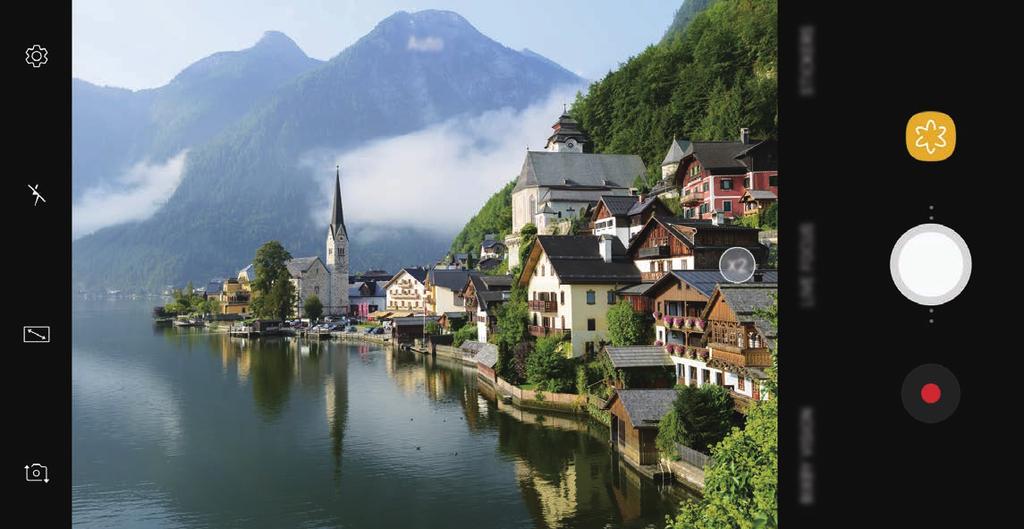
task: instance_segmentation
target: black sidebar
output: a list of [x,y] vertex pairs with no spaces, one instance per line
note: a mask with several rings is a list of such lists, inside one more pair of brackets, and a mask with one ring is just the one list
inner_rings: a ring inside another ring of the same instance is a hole
[[3,469],[8,493],[8,516],[32,527],[62,527],[70,525],[71,460],[71,205],[71,47],[71,2],[16,2],[7,6],[3,61],[8,130],[5,136],[7,169],[3,213],[9,240],[3,266],[8,303],[5,313],[6,377],[2,390],[7,416]]
[[1014,429],[1021,380],[1015,359],[1019,357],[1020,221],[1015,219],[1021,136],[1017,73],[1021,48],[1015,19],[1003,6],[948,2],[846,3],[780,1],[780,158],[785,185],[781,222],[780,391],[780,523],[787,527],[936,527],[1001,525],[1013,504],[1019,444]]

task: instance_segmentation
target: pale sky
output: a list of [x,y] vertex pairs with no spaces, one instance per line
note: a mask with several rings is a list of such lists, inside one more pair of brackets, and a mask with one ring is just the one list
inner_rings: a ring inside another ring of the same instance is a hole
[[162,86],[187,65],[214,52],[243,49],[254,44],[266,30],[280,30],[289,36],[311,57],[328,60],[371,30],[379,21],[399,10],[443,9],[458,12],[486,36],[514,49],[530,48],[587,79],[595,80],[661,38],[681,0],[545,0],[488,1],[480,0],[74,0],[73,5],[72,75],[97,84],[138,89]]

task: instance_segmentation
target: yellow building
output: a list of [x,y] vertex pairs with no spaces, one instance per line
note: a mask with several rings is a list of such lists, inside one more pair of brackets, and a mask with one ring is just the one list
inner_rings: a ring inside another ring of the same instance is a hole
[[571,340],[573,357],[599,351],[601,342],[608,341],[607,311],[617,302],[615,291],[622,287],[640,282],[640,273],[626,254],[626,249],[618,239],[609,235],[597,236],[538,236],[526,261],[520,279],[520,286],[526,288],[530,313],[530,333],[537,337],[555,334],[567,335]]
[[218,298],[220,302],[223,314],[236,314],[245,315],[249,313],[250,304],[254,298],[251,283],[255,278],[254,266],[251,264],[239,272],[236,278],[231,278],[225,281]]

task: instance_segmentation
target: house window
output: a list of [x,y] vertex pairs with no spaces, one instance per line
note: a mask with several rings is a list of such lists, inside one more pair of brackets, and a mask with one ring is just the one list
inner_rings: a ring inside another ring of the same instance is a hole
[[315,295],[319,295],[319,288],[320,287],[316,286],[314,288],[314,293]]
[[705,214],[708,213],[708,202],[707,204],[706,202],[701,204],[699,209],[701,214]]
[[588,355],[592,355],[594,352],[594,342],[590,341],[586,342],[585,343],[585,353]]
[[724,179],[720,181],[720,188],[723,190],[729,190],[733,189],[733,183],[732,179]]
[[738,390],[742,391],[745,390],[745,378],[741,377],[738,377],[737,384]]
[[560,304],[564,305],[565,301],[564,291],[561,291],[560,294]]
[[778,185],[778,175],[770,175],[769,178],[769,186],[777,187]]
[[745,188],[750,189],[751,187],[751,178],[752,177],[748,176],[744,178],[744,186]]
[[694,366],[689,366],[689,380],[688,382],[692,385],[696,384],[697,382],[697,368]]
[[590,331],[595,331],[596,329],[596,319],[592,318],[591,318],[587,320],[587,330]]
[[592,305],[596,303],[596,295],[595,291],[589,289],[586,293],[586,302],[588,305]]
[[702,384],[705,383],[709,383],[710,381],[710,371],[706,369],[702,369],[701,372],[701,378]]
[[732,210],[732,202],[728,200],[724,201],[723,202],[723,211],[727,212],[731,212]]
[[709,182],[705,182],[702,187],[702,191],[704,192],[708,192],[710,190],[710,186]]
[[723,373],[719,372],[715,372],[715,384],[720,386],[724,386]]
[[616,302],[615,299],[615,293],[612,289],[607,292],[607,303],[609,304],[613,304]]
[[565,316],[563,315],[561,316],[560,317],[561,325],[561,329],[565,329]]

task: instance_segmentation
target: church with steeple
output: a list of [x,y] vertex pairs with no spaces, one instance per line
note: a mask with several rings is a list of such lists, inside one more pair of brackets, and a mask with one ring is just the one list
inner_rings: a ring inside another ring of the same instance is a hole
[[296,314],[300,317],[306,317],[304,309],[305,300],[314,295],[320,299],[323,306],[325,315],[343,315],[349,312],[348,278],[349,274],[349,241],[344,219],[340,183],[340,166],[336,170],[336,177],[331,214],[327,228],[326,245],[326,259],[321,261],[320,256],[294,258],[286,262],[297,295]]

